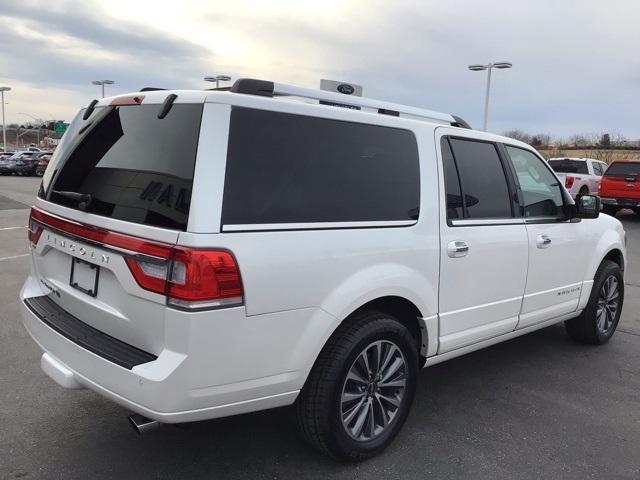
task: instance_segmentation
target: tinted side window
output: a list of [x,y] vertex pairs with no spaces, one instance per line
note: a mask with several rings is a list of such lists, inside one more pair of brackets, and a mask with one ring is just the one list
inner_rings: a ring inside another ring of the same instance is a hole
[[334,222],[416,220],[418,215],[420,192],[419,163],[416,139],[412,132],[400,129],[236,107],[232,109],[223,204],[222,224],[252,224]]
[[441,149],[442,153],[447,207],[447,219],[463,219],[463,211],[462,196],[459,176],[453,155],[447,137],[441,138]]
[[523,195],[525,211],[525,218],[538,217],[547,217],[560,218],[564,217],[563,200],[562,191],[557,179],[546,166],[544,161],[529,151],[517,147],[505,146],[515,168],[517,178]]
[[512,218],[512,208],[506,176],[495,145],[491,143],[451,138],[450,142],[461,179],[462,190],[465,200],[467,217],[473,219]]

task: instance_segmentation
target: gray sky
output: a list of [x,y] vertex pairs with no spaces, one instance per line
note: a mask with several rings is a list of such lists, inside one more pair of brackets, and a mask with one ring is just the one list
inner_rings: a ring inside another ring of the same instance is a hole
[[19,111],[39,117],[70,119],[77,110],[99,94],[90,81],[107,77],[116,81],[106,92],[123,93],[147,86],[183,88],[207,88],[201,77],[216,73],[273,80],[317,87],[321,77],[362,83],[366,96],[458,114],[475,127],[481,127],[485,73],[467,71],[467,64],[494,61],[512,61],[514,69],[494,72],[489,130],[496,132],[517,128],[533,133],[549,133],[555,136],[606,131],[640,139],[640,0],[579,1],[575,0],[427,0],[385,1],[371,0],[273,1],[219,0],[146,1],[130,0],[34,2],[30,1],[0,0],[0,84],[13,87],[6,97],[8,121],[24,122],[29,119]]

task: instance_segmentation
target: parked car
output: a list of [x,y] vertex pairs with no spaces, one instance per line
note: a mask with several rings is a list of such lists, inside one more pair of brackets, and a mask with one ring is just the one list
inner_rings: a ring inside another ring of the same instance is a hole
[[0,175],[8,175],[13,173],[13,171],[12,167],[14,163],[15,162],[9,158],[11,157],[3,156],[1,157],[0,158]]
[[14,168],[14,172],[18,175],[32,176],[36,175],[40,160],[44,158],[50,158],[51,154],[48,152],[41,152],[28,152],[24,154],[18,159]]
[[8,151],[10,152],[0,152],[0,160],[3,160],[8,158],[12,156],[15,153],[12,151]]
[[640,183],[638,180],[640,173],[640,161],[614,161],[605,172],[600,187],[600,194],[602,201],[603,212],[615,216],[620,209],[625,208],[632,209],[635,213],[640,215]]
[[43,176],[45,172],[51,158],[51,153],[46,153],[48,154],[43,155],[38,158],[38,163],[35,171],[35,175],[38,176]]
[[8,159],[7,168],[7,174],[11,174],[22,175],[26,174],[30,171],[32,167],[32,163],[31,159],[35,153],[31,151],[20,151],[15,153]]
[[574,199],[579,195],[584,195],[588,194],[597,195],[601,178],[607,167],[606,163],[598,160],[587,158],[553,158],[549,159],[549,164],[556,173],[559,179],[564,182],[565,186]]
[[35,175],[40,158],[52,155],[48,152],[20,151],[14,153],[8,158],[0,159],[0,174],[6,175],[9,174],[13,174],[25,176]]
[[562,321],[574,340],[597,345],[607,342],[615,332],[624,299],[625,235],[621,222],[600,212],[599,196],[584,195],[574,201],[547,163],[532,147],[519,141],[470,129],[456,116],[358,97],[244,78],[227,91],[148,91],[94,101],[73,120],[48,168],[29,220],[30,271],[20,294],[24,326],[42,349],[41,368],[64,388],[89,388],[133,411],[131,422],[140,432],[157,425],[208,419],[294,404],[302,436],[320,450],[340,459],[359,460],[376,455],[392,441],[406,420],[416,389],[419,369]]

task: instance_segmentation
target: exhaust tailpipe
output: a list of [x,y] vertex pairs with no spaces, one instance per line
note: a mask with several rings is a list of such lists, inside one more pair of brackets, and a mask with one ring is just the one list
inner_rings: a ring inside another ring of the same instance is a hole
[[133,414],[128,417],[128,419],[133,428],[137,433],[141,435],[148,432],[156,429],[160,427],[161,423],[155,420],[150,419],[143,416],[139,414]]

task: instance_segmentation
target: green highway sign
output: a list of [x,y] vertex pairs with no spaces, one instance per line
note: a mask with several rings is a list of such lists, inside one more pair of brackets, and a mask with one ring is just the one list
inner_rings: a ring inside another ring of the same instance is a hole
[[60,135],[64,134],[68,126],[68,124],[62,121],[56,121],[54,124],[54,130],[56,134],[60,134]]

